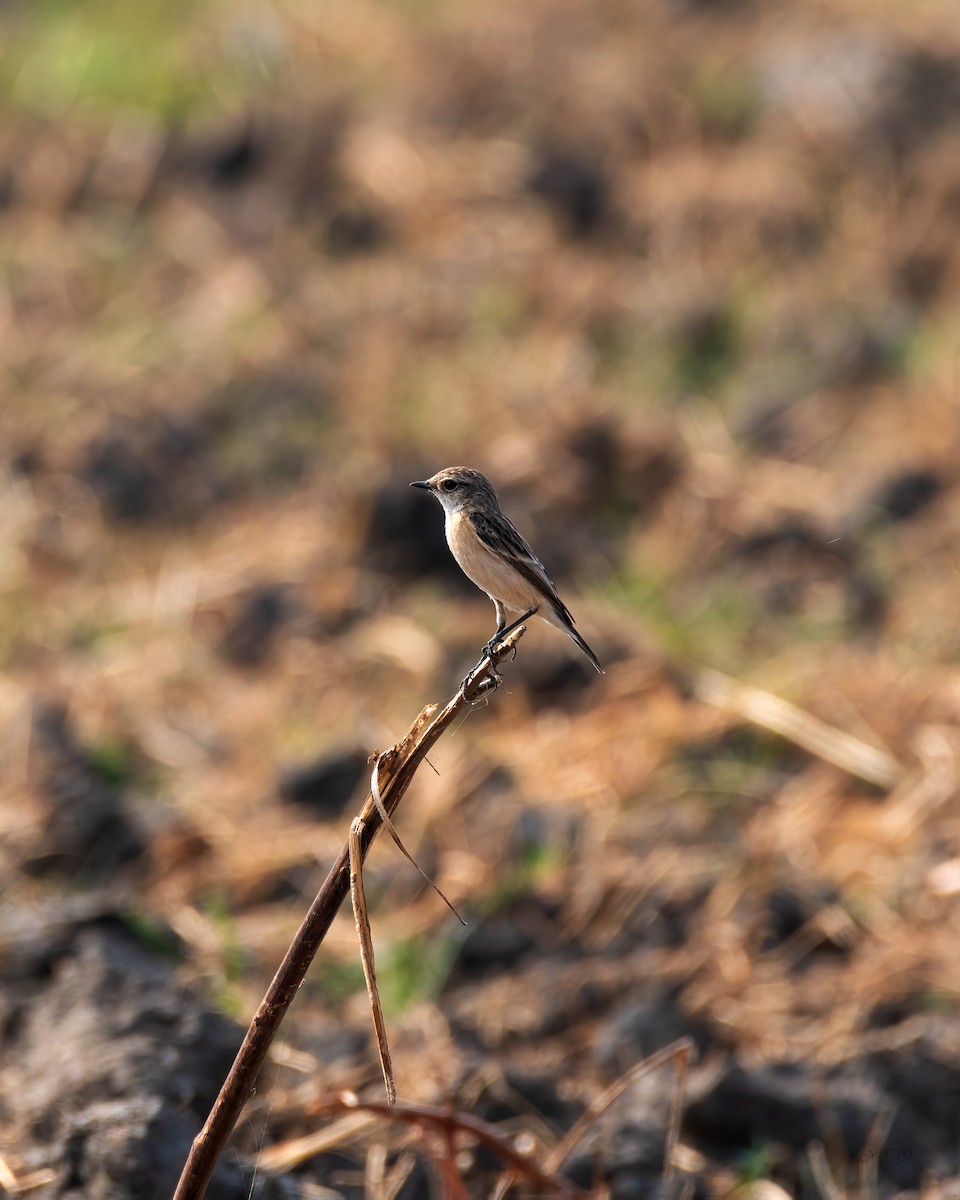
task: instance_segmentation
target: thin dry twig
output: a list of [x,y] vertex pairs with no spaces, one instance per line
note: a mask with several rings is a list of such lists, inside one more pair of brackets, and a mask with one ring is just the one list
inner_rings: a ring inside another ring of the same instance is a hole
[[428,1145],[427,1152],[437,1171],[441,1183],[444,1200],[471,1200],[457,1165],[456,1142],[456,1132],[452,1127],[444,1130],[443,1151],[437,1156]]
[[[396,1103],[397,1093],[384,1016],[376,976],[374,946],[363,886],[360,842],[364,824],[363,817],[356,817],[352,824],[349,837],[350,855],[350,892],[363,969],[374,1025],[375,1033],[388,1102]],[[378,753],[375,757],[370,783],[370,793],[383,826],[401,852],[433,889],[462,924],[466,924],[449,900],[422,869],[405,847],[384,804],[379,783],[380,757]]]
[[[370,794],[373,799],[382,823],[398,848],[404,856],[457,918],[464,927],[467,923],[433,880],[426,874],[406,848],[383,802],[379,782],[379,755],[376,755],[371,775]],[[435,768],[428,762],[432,769],[436,772]]]
[[886,791],[893,789],[906,775],[906,769],[892,755],[829,725],[792,704],[762,689],[747,685],[713,670],[702,670],[697,675],[695,685],[696,694],[700,699],[737,714],[757,725],[770,730],[847,772]]
[[384,1179],[384,1200],[395,1200],[407,1179],[416,1165],[417,1161],[415,1155],[409,1152],[404,1152],[399,1157]]
[[868,1200],[877,1195],[878,1168],[886,1139],[892,1127],[896,1112],[896,1106],[892,1101],[888,1101],[877,1115],[870,1128],[866,1142],[858,1158],[860,1163],[859,1188],[862,1200]]
[[[223,1147],[253,1089],[271,1043],[319,947],[350,888],[350,846],[346,843],[309,909],[252,1020],[233,1065],[205,1123],[193,1143],[174,1195],[174,1200],[201,1200]],[[500,679],[494,668],[513,651],[525,628],[521,625],[482,658],[443,707],[431,704],[422,711],[403,739],[378,759],[380,793],[386,813],[393,814],[426,754],[462,710],[495,689]],[[368,795],[360,814],[363,825],[359,840],[359,861],[364,859],[382,822],[373,797]]]
[[[683,1096],[688,1067],[695,1051],[691,1038],[682,1038],[663,1048],[634,1066],[597,1098],[563,1139],[545,1156],[544,1169],[554,1175],[593,1124],[631,1085],[656,1068],[672,1060],[676,1063],[677,1079],[665,1143],[664,1181],[668,1183],[673,1175],[673,1153],[679,1136]],[[501,1200],[517,1180],[516,1171],[509,1170],[499,1179],[490,1200]]]
[[676,1074],[676,1083],[664,1151],[664,1180],[666,1184],[672,1181],[675,1166],[674,1161],[674,1152],[678,1143],[682,1118],[683,1103],[687,1076],[690,1064],[696,1053],[694,1044],[690,1038],[684,1038],[672,1044],[675,1048],[674,1055]]
[[680,1064],[677,1071],[678,1088],[672,1108],[665,1149],[666,1157],[665,1175],[669,1178],[671,1157],[678,1136],[682,1105],[682,1095],[680,1091],[684,1085],[688,1066],[695,1053],[694,1042],[689,1038],[681,1038],[639,1062],[603,1092],[589,1107],[563,1139],[547,1154],[544,1168],[550,1173],[556,1172],[590,1128],[598,1119],[625,1091],[642,1077],[671,1060]]
[[427,1125],[435,1128],[448,1139],[457,1133],[463,1133],[490,1149],[506,1162],[514,1174],[518,1174],[552,1195],[571,1200],[580,1200],[588,1195],[573,1182],[541,1166],[518,1150],[493,1126],[471,1115],[433,1106],[399,1103],[393,1106],[380,1102],[362,1102],[351,1094],[344,1094],[317,1111],[321,1112],[338,1113],[345,1111],[365,1112],[414,1125]]

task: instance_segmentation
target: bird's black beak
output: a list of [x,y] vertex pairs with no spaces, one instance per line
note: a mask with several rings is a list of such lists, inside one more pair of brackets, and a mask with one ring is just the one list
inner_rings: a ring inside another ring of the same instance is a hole
[[424,489],[429,491],[433,491],[433,485],[428,481],[414,481],[408,486]]

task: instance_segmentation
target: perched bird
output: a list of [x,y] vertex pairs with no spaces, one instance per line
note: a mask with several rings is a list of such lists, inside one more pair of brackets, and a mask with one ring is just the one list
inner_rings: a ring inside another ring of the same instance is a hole
[[[466,467],[458,466],[441,470],[427,480],[413,482],[410,486],[429,490],[444,508],[446,538],[452,554],[467,577],[490,597],[496,608],[497,630],[484,649],[485,654],[507,633],[535,614],[539,614],[543,620],[568,634],[601,674],[606,673],[592,649],[575,629],[573,619],[542,564],[526,541],[502,511],[493,486],[483,473]],[[505,622],[508,611],[522,614],[509,625]]]

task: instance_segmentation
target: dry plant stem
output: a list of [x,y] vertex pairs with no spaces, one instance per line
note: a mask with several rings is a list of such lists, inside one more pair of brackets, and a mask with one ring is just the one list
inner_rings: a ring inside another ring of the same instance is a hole
[[896,1114],[896,1105],[889,1101],[877,1115],[871,1126],[862,1152],[859,1185],[860,1194],[863,1200],[869,1200],[878,1194],[878,1171],[880,1156]]
[[[361,958],[388,1101],[392,1105],[397,1099],[396,1084],[376,975],[374,946],[364,892],[360,840],[364,825],[363,817],[356,817],[352,824],[349,837],[350,857],[350,888],[352,905]],[[374,762],[370,784],[370,793],[382,825],[405,857],[463,924],[465,923],[447,898],[417,863],[405,847],[384,804],[379,783],[380,763],[379,755]]]
[[[383,826],[390,835],[395,844],[404,856],[464,926],[466,923],[449,900],[430,877],[423,870],[405,847],[384,805],[381,795],[379,781],[380,762],[378,757],[374,762],[373,769],[371,773],[370,794],[374,801]],[[436,772],[435,768],[426,760],[431,767]]]
[[[174,1195],[174,1200],[198,1200],[203,1196],[217,1160],[253,1088],[273,1038],[335,916],[350,889],[350,848],[347,842],[317,894],[255,1014],[229,1074],[200,1133],[195,1137]],[[453,697],[442,707],[427,705],[403,739],[378,759],[381,797],[388,815],[394,813],[422,760],[460,711],[496,687],[498,679],[491,670],[511,652],[525,629],[521,626],[502,641],[470,671]],[[359,816],[363,826],[359,839],[359,856],[362,863],[382,822],[373,798],[369,794]]]
[[651,1071],[672,1060],[676,1063],[677,1085],[665,1147],[665,1178],[669,1180],[672,1173],[672,1154],[677,1141],[682,1110],[682,1096],[689,1064],[695,1053],[694,1042],[689,1038],[680,1038],[635,1065],[596,1099],[564,1138],[548,1155],[544,1167],[550,1172],[557,1171],[588,1130],[627,1088]]
[[513,1173],[528,1180],[551,1195],[579,1200],[589,1195],[571,1181],[557,1175],[516,1150],[498,1129],[470,1115],[439,1107],[401,1103],[392,1106],[384,1103],[362,1102],[351,1096],[345,1096],[321,1110],[339,1114],[344,1111],[366,1112],[413,1125],[428,1125],[447,1135],[463,1132],[489,1148],[506,1162]]
[[386,1176],[384,1181],[383,1194],[384,1200],[395,1200],[401,1189],[417,1163],[416,1156],[409,1152],[404,1152],[398,1159]]
[[374,947],[362,880],[362,862],[360,844],[364,823],[358,816],[352,823],[349,837],[350,857],[350,892],[363,969],[374,1025],[375,1033],[388,1102],[394,1104],[397,1098],[396,1083],[388,1041],[385,1021],[376,978]]
[[[599,1118],[631,1085],[656,1068],[672,1060],[676,1071],[676,1084],[665,1143],[663,1182],[669,1185],[674,1173],[673,1154],[679,1137],[684,1092],[689,1065],[695,1054],[695,1046],[691,1038],[680,1038],[636,1064],[602,1093],[584,1113],[560,1143],[551,1150],[544,1162],[544,1169],[553,1176],[590,1128]],[[517,1180],[517,1173],[511,1169],[501,1177],[490,1200],[502,1200]]]
[[676,1075],[676,1085],[671,1112],[670,1123],[665,1141],[664,1182],[668,1183],[672,1181],[675,1168],[674,1161],[674,1152],[679,1140],[685,1090],[690,1063],[695,1059],[696,1051],[692,1039],[684,1038],[673,1044]]
[[436,1169],[442,1184],[442,1194],[445,1200],[471,1200],[457,1167],[456,1140],[455,1129],[449,1128],[444,1131],[444,1140],[443,1153],[438,1157],[427,1150]]

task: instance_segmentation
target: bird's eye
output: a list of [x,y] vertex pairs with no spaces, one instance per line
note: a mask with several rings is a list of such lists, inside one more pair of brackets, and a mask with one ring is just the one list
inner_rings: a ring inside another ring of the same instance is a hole
[[446,492],[451,492],[456,489],[459,485],[458,481],[451,479],[445,479],[440,486]]

